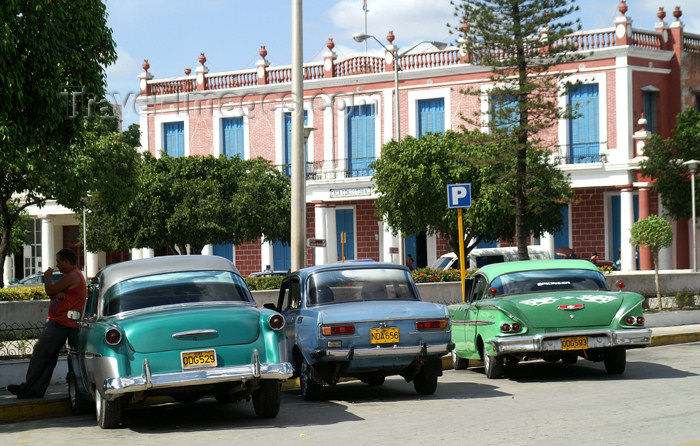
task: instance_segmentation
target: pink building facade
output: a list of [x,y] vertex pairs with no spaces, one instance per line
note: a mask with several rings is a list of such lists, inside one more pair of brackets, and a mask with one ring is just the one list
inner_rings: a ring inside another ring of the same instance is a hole
[[[679,8],[670,24],[661,10],[649,30],[637,29],[623,7],[612,28],[577,33],[569,38],[587,55],[584,60],[558,68],[570,73],[568,80],[581,80],[584,86],[560,98],[560,105],[579,104],[583,112],[574,120],[562,120],[544,136],[552,148],[552,161],[571,177],[576,200],[562,209],[566,224],[562,230],[530,241],[554,252],[557,247],[570,247],[582,259],[596,251],[601,259],[621,260],[622,270],[653,269],[649,253],[642,249],[638,254],[628,241],[632,223],[651,214],[664,214],[659,197],[651,191],[651,181],[638,173],[645,140],[653,133],[670,137],[677,115],[685,106],[697,107],[700,100],[700,35],[685,33]],[[370,259],[402,263],[409,252],[420,266],[428,265],[449,249],[442,237],[419,234],[396,236],[375,214],[371,162],[381,156],[381,146],[394,137],[395,95],[392,57],[354,56],[339,60],[331,38],[322,62],[304,65],[304,106],[306,125],[314,128],[308,139],[306,195],[307,238],[326,239],[326,247],[307,248],[307,264],[320,264],[345,259]],[[143,149],[159,157],[163,151],[172,156],[197,155],[263,157],[287,171],[290,157],[291,67],[271,67],[264,46],[255,70],[210,73],[203,53],[195,72],[167,79],[153,79],[146,61],[140,79],[140,119]],[[472,56],[455,47],[444,50],[405,55],[401,60],[399,104],[401,135],[419,136],[428,131],[457,130],[463,122],[459,116],[489,110],[489,69],[469,63]],[[281,271],[289,268],[289,247],[255,239],[240,246],[209,246],[204,251],[231,258],[244,275],[268,268]],[[673,220],[674,245],[661,253],[661,269],[687,269],[691,264],[691,223]],[[482,90],[482,97],[464,95],[459,90],[468,85]],[[153,255],[151,250],[132,250],[132,258]],[[387,47],[392,50],[394,43],[391,33]]]

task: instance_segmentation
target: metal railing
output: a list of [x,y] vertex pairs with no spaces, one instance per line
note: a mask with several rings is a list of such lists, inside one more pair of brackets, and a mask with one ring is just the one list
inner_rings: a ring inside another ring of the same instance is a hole
[[[370,158],[354,158],[346,159],[324,160],[309,162],[306,163],[306,180],[312,181],[317,180],[335,180],[349,178],[370,177],[374,175],[374,169],[368,166],[377,159],[372,157]],[[287,175],[291,175],[291,164],[284,164],[275,166]]]
[[553,160],[555,164],[575,164],[607,162],[607,142],[588,142],[562,145],[557,145],[553,152],[554,156]]
[[[35,345],[44,327],[44,323],[9,323],[0,322],[0,360],[27,359],[31,357]],[[68,354],[64,346],[59,354],[63,355]]]

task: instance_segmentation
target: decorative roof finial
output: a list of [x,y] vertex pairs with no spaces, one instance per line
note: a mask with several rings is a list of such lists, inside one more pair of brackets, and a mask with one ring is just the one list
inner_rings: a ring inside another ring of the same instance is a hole
[[264,45],[260,47],[259,54],[263,60],[264,60],[268,53],[265,46]]
[[682,12],[680,8],[680,6],[676,6],[674,10],[673,15],[676,19],[676,21],[680,21],[680,17],[682,16]]
[[659,7],[659,9],[657,13],[657,17],[658,17],[660,21],[663,21],[666,16],[666,14],[663,7]]
[[200,53],[198,60],[203,67],[204,65],[204,64],[206,61],[207,60],[205,55],[204,53]]
[[188,76],[190,75],[191,71],[191,69],[189,68],[185,68],[184,71],[185,75]]
[[146,73],[147,72],[150,67],[150,65],[147,59],[144,59],[144,61],[142,65],[142,67]]
[[388,42],[393,45],[393,40],[394,42],[395,38],[393,31],[389,31],[389,32],[386,37]]
[[628,10],[628,7],[625,0],[621,0],[620,4],[618,5],[618,9],[622,15],[623,16],[625,16],[625,14]]
[[332,51],[335,45],[332,38],[329,37],[327,41],[326,45],[330,52],[331,51]]

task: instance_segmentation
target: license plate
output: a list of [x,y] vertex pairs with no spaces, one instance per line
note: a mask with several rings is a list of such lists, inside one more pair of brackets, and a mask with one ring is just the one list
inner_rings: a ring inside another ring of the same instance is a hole
[[580,336],[576,337],[566,337],[561,339],[562,349],[565,350],[575,350],[584,349],[588,348],[588,340],[586,336]]
[[370,329],[370,339],[372,344],[397,343],[399,342],[399,329],[395,327],[391,327],[389,328],[380,328]]
[[216,353],[214,349],[208,349],[210,350],[191,351],[181,352],[181,361],[183,370],[216,367],[217,365]]

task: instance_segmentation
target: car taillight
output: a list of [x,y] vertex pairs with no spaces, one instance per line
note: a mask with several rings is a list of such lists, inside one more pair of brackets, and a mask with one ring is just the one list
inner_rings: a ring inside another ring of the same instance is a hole
[[515,322],[511,324],[507,323],[503,323],[500,327],[501,331],[505,333],[515,333],[520,332],[521,328],[522,328],[520,324],[516,322]]
[[416,321],[416,330],[443,329],[447,328],[448,324],[447,320],[443,319],[441,320],[420,321]]
[[273,330],[278,331],[282,329],[285,325],[285,321],[283,316],[279,314],[273,314],[269,319],[268,321],[269,325]]
[[121,333],[118,329],[114,328],[110,328],[112,329],[107,330],[104,337],[107,344],[112,346],[116,345],[120,343],[122,337]]
[[644,325],[646,319],[642,316],[635,316],[629,315],[625,317],[624,321],[626,325]]
[[324,336],[335,335],[350,335],[355,333],[355,329],[354,325],[336,325],[334,326],[322,326],[322,333]]
[[637,319],[637,324],[642,325],[645,323],[645,318],[642,316],[638,316]]
[[630,325],[634,324],[636,320],[635,317],[631,316],[627,316],[625,320],[625,322],[629,325]]

